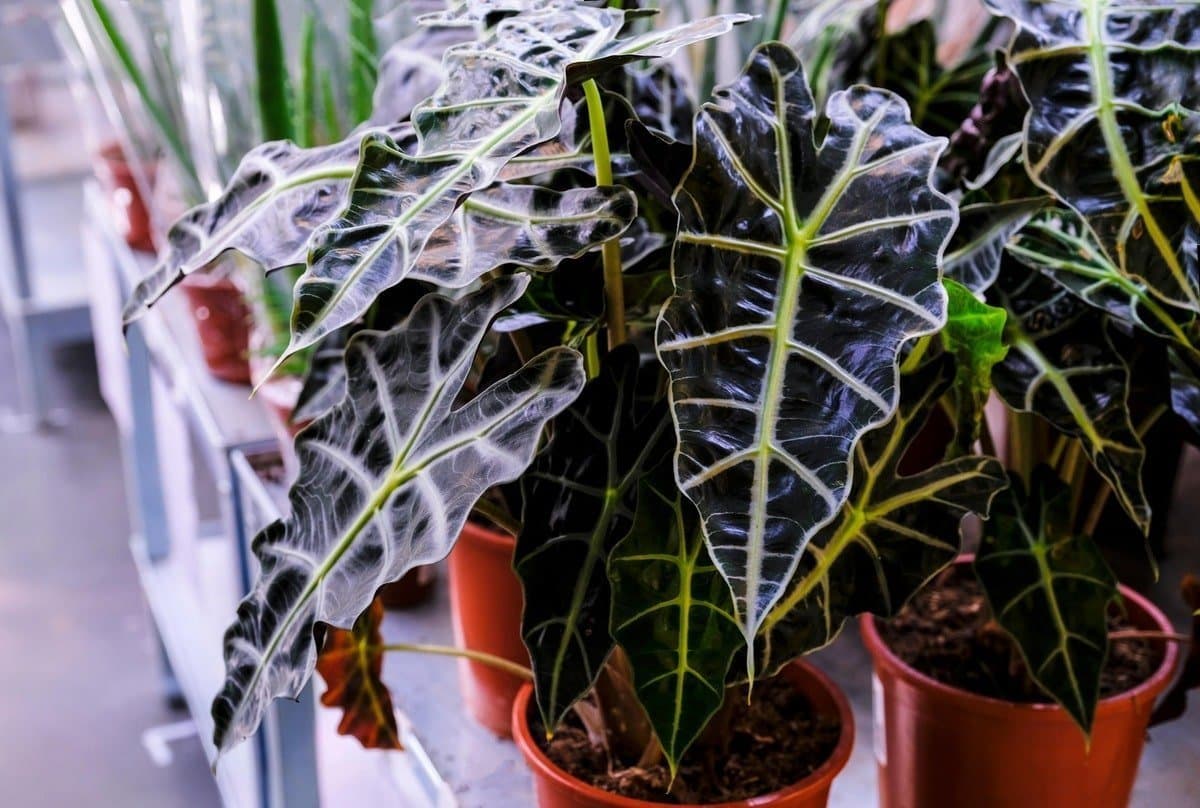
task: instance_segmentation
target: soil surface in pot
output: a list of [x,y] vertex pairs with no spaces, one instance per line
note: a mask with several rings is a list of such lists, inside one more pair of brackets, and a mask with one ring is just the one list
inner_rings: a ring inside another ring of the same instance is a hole
[[[877,622],[879,634],[897,656],[918,671],[942,683],[979,695],[1020,703],[1047,703],[1051,702],[1031,679],[1016,646],[993,620],[981,585],[966,564],[948,569],[935,583],[918,592],[892,620]],[[1136,638],[1113,640],[1101,678],[1101,699],[1133,689],[1151,677],[1161,663],[1162,651],[1146,640]],[[1109,633],[1138,629],[1115,607],[1109,616]]]
[[725,749],[698,741],[683,758],[672,793],[666,793],[672,781],[666,763],[641,768],[628,761],[610,761],[606,751],[593,745],[572,712],[566,724],[546,743],[543,726],[531,710],[531,730],[548,757],[561,769],[576,778],[601,789],[627,797],[664,804],[708,804],[742,800],[779,791],[799,782],[827,761],[840,739],[841,725],[836,717],[816,715],[806,697],[781,677],[756,683],[751,703],[747,705],[743,693],[733,693],[728,728],[716,733],[710,725],[708,735],[729,740]]

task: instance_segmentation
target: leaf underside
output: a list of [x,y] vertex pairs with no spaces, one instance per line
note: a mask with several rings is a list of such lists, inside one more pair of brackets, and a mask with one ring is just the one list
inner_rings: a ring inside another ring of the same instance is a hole
[[589,690],[614,644],[608,627],[611,598],[606,562],[614,545],[628,533],[636,505],[637,483],[646,465],[669,454],[669,432],[664,405],[638,401],[639,358],[637,349],[627,344],[608,354],[599,376],[588,382],[579,398],[556,420],[554,436],[522,478],[524,511],[513,563],[526,595],[521,632],[531,657],[537,700],[547,727],[556,727],[569,708]]
[[1108,651],[1107,610],[1118,595],[1116,580],[1091,538],[1069,534],[1069,490],[1047,466],[1035,470],[1028,496],[1018,480],[997,503],[973,567],[986,592],[994,618],[1017,643],[1032,678],[1068,712],[1085,733],[1089,735],[1100,688],[1100,676]]
[[324,680],[327,688],[320,698],[323,705],[342,709],[343,715],[338,727],[339,734],[352,736],[368,749],[403,749],[390,693],[381,676],[384,651],[380,627],[383,620],[383,604],[377,598],[356,621],[351,629],[329,628],[315,667]]
[[253,733],[275,697],[298,697],[316,661],[313,631],[316,621],[343,628],[351,626],[384,583],[396,580],[415,565],[437,562],[447,554],[477,499],[490,487],[519,478],[531,460],[544,424],[573,400],[584,382],[580,356],[568,348],[553,348],[462,404],[456,403],[479,346],[494,317],[524,292],[526,277],[502,278],[456,302],[434,295],[427,296],[404,322],[389,332],[361,332],[346,349],[347,391],[341,402],[297,436],[300,475],[289,493],[290,515],[265,529],[252,544],[262,571],[225,636],[226,682],[213,704],[215,745],[222,751]]
[[826,645],[836,637],[847,617],[866,612],[885,617],[893,615],[917,589],[957,556],[960,546],[960,521],[970,511],[986,517],[994,497],[1007,483],[1003,466],[994,458],[972,455],[947,460],[916,474],[902,475],[897,471],[908,447],[919,437],[927,416],[949,386],[955,372],[950,356],[944,355],[902,378],[903,396],[895,419],[865,435],[855,452],[855,487],[836,520],[823,528],[811,542],[787,594],[768,616],[756,648],[764,671],[773,671],[800,655]]
[[675,471],[682,490],[699,508],[711,556],[730,585],[745,635],[752,638],[770,607],[781,596],[811,537],[838,512],[850,485],[852,449],[862,433],[890,417],[896,406],[899,353],[907,340],[939,330],[945,319],[945,296],[940,282],[939,259],[955,220],[954,205],[931,187],[930,175],[945,140],[928,137],[909,123],[906,105],[891,93],[860,87],[833,95],[827,107],[828,132],[819,147],[814,138],[818,115],[796,56],[783,45],[767,44],[756,50],[743,75],[704,107],[696,122],[694,162],[675,197],[681,218],[673,259],[675,292],[660,316],[657,339],[660,359],[670,373],[672,406],[679,442]]

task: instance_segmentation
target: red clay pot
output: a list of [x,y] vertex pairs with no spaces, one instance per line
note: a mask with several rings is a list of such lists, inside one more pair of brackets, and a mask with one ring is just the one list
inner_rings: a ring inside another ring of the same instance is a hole
[[[818,713],[839,716],[842,728],[841,736],[829,759],[805,779],[783,790],[743,801],[711,804],[705,808],[824,808],[827,804],[832,781],[848,762],[853,747],[854,735],[853,715],[844,694],[823,673],[803,662],[797,660],[780,672],[806,696]],[[612,794],[579,781],[558,768],[544,753],[532,737],[528,721],[533,695],[533,685],[525,684],[520,691],[512,710],[512,727],[513,737],[533,772],[537,808],[653,808],[662,804]]]
[[[879,637],[874,616],[861,617],[862,637],[874,660],[875,743],[881,808],[1037,808],[1121,808],[1128,804],[1154,702],[1170,682],[1178,660],[1178,646],[1167,642],[1162,663],[1154,676],[1134,689],[1101,701],[1095,714],[1090,755],[1080,731],[1064,710],[1054,704],[1021,704],[980,696],[941,683],[904,664]],[[1140,629],[1169,632],[1172,625],[1152,604],[1126,587],[1120,587],[1130,618]]]
[[[453,625],[457,644],[462,647],[495,655],[526,667],[530,666],[530,659],[521,638],[520,627],[523,605],[523,595],[519,580],[512,567],[515,539],[507,535],[467,522],[449,558],[450,592]],[[459,659],[460,690],[468,710],[477,721],[500,737],[510,737],[513,703],[524,681],[520,678],[482,663]]]
[[227,277],[213,276],[201,272],[186,276],[181,284],[190,306],[200,339],[204,359],[210,373],[221,380],[238,384],[249,384],[251,380],[250,366],[248,362],[251,314],[237,285]]
[[[97,156],[96,171],[102,185],[108,193],[110,206],[118,228],[129,246],[140,251],[155,252],[150,218],[148,208],[123,151],[118,143],[109,143],[100,149]],[[154,183],[156,171],[153,162],[144,165],[147,181]]]

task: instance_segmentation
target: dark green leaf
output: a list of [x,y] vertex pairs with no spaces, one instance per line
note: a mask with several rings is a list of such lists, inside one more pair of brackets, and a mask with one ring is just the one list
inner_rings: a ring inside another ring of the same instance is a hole
[[944,355],[902,379],[903,397],[895,419],[867,434],[856,449],[854,490],[836,520],[814,537],[783,600],[768,615],[757,643],[763,669],[770,671],[833,640],[847,617],[866,612],[882,616],[892,616],[918,588],[959,554],[961,521],[971,511],[986,517],[993,497],[1007,484],[1002,465],[992,457],[966,456],[940,463],[916,474],[904,476],[898,470],[907,449],[920,438],[926,417],[949,386],[954,370],[949,357]]
[[726,677],[732,660],[745,641],[734,615],[730,590],[710,560],[694,506],[678,492],[669,463],[662,463],[659,472],[641,482],[636,514],[629,534],[616,545],[609,559],[608,573],[612,584],[612,633],[630,661],[637,694],[655,730],[673,775],[682,756],[724,702]]
[[637,482],[646,466],[669,453],[669,430],[663,405],[640,406],[637,395],[638,351],[630,344],[609,353],[599,376],[589,382],[573,405],[556,422],[553,438],[521,480],[525,508],[513,562],[526,594],[521,633],[531,656],[537,699],[547,727],[556,727],[568,709],[590,688],[613,644],[608,625],[611,593],[605,565],[612,548],[629,530],[636,503]]
[[984,407],[992,390],[991,375],[993,366],[1005,358],[1008,348],[1004,343],[1004,330],[1007,313],[1004,309],[990,306],[976,298],[972,291],[951,279],[943,281],[948,293],[947,323],[941,334],[944,347],[955,358],[956,374],[954,389],[957,416],[956,441],[960,450],[966,454],[979,438]]
[[584,381],[580,356],[567,348],[552,349],[464,403],[458,400],[474,356],[494,317],[523,293],[524,278],[503,278],[455,302],[436,295],[427,296],[407,320],[390,332],[360,332],[346,348],[347,388],[346,398],[296,437],[300,473],[289,493],[290,515],[268,527],[253,540],[261,572],[225,637],[226,681],[213,706],[216,748],[225,750],[253,733],[275,697],[298,697],[317,657],[312,635],[316,621],[348,629],[371,601],[381,584],[396,580],[415,565],[437,562],[447,554],[477,499],[491,487],[517,478],[530,462],[544,425],[575,398]]
[[989,299],[1009,312],[1006,329],[1007,357],[992,370],[995,388],[1008,405],[1017,411],[1038,413],[1062,433],[1079,438],[1093,467],[1108,482],[1125,511],[1143,531],[1148,530],[1150,513],[1141,477],[1146,450],[1133,428],[1129,410],[1130,372],[1122,351],[1113,343],[1122,339],[1101,314],[1046,277],[1011,263],[1005,267]]
[[987,0],[989,7],[1015,21],[1019,29],[1010,49],[1010,59],[1032,107],[1025,123],[1026,164],[1032,178],[1083,216],[1110,261],[1127,277],[1143,280],[1155,294],[1200,313],[1200,261],[1193,251],[1200,234],[1200,58],[1200,4],[1185,2],[1142,2],[1138,0],[1088,0],[1045,2],[1038,0]]
[[296,140],[294,125],[292,90],[276,0],[254,0],[252,11],[259,119],[264,141]]
[[1036,469],[1027,496],[1019,480],[1012,480],[1012,488],[996,504],[974,566],[987,595],[995,620],[1009,633],[1019,647],[1033,679],[1066,710],[1086,734],[1090,731],[1099,694],[1100,676],[1108,651],[1107,610],[1118,595],[1116,580],[1091,537],[1070,534],[1070,491],[1047,466]]
[[1126,324],[1171,341],[1181,352],[1200,359],[1200,346],[1196,346],[1198,317],[1189,311],[1161,301],[1148,290],[1144,283],[1124,276],[1102,251],[1077,215],[1068,210],[1054,209],[1039,215],[1022,228],[1006,250],[1027,266],[1042,273],[1084,301]]
[[837,514],[850,488],[850,457],[861,434],[894,414],[898,390],[897,358],[907,340],[939,330],[945,317],[945,293],[940,282],[940,257],[955,221],[954,205],[931,187],[930,176],[945,140],[931,138],[910,124],[905,103],[890,93],[859,86],[830,98],[828,132],[818,147],[814,130],[818,116],[796,56],[781,44],[767,44],[757,49],[744,74],[705,106],[696,123],[695,160],[675,198],[681,219],[673,259],[676,294],[662,310],[657,337],[660,358],[670,373],[672,405],[678,436],[677,473],[683,492],[699,506],[711,554],[733,590],[743,631],[750,639],[791,578],[810,538]]
[[[410,275],[433,231],[450,218],[463,197],[492,183],[511,158],[558,135],[561,125],[558,109],[566,86],[636,60],[670,56],[685,45],[721,34],[745,18],[738,15],[708,18],[623,39],[624,11],[574,4],[532,5],[503,20],[478,41],[451,48],[444,57],[445,80],[439,91],[415,110],[412,117],[420,142],[410,151],[385,136],[367,135],[346,210],[340,217],[321,226],[312,234],[308,267],[297,286],[290,353],[298,351],[358,316],[378,293]],[[438,281],[457,288],[470,284],[475,274],[449,274]]]

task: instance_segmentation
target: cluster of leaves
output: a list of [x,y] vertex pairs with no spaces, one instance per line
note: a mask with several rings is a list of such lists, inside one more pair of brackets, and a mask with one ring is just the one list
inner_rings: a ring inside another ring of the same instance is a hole
[[[291,514],[255,539],[261,574],[226,638],[227,681],[214,706],[218,749],[252,734],[275,697],[297,695],[314,666],[318,625],[350,630],[382,584],[446,555],[478,498],[500,487],[518,530],[515,566],[525,589],[524,625],[541,713],[550,728],[587,694],[618,647],[667,761],[673,768],[723,702],[727,683],[757,678],[833,639],[849,615],[891,613],[959,552],[961,518],[997,507],[976,566],[1000,621],[1026,655],[1035,679],[1087,729],[1094,710],[1115,583],[1086,534],[1075,476],[1090,465],[1139,528],[1150,520],[1141,478],[1145,421],[1200,397],[1192,340],[1196,273],[1197,104],[1162,99],[1197,90],[1199,11],[1171,7],[991,1],[998,15],[955,66],[940,65],[928,21],[894,35],[866,24],[858,57],[819,49],[821,101],[814,98],[801,56],[780,42],[757,46],[741,73],[696,109],[669,56],[729,31],[744,18],[725,15],[656,28],[650,16],[566,0],[462,1],[428,22],[470,33],[444,53],[442,82],[413,109],[326,148],[269,143],[250,153],[220,199],[192,211],[171,230],[171,250],[129,301],[131,318],[225,250],[236,249],[270,269],[301,265],[286,356],[316,346],[319,371],[304,400],[319,418],[296,438],[301,472],[290,494]],[[990,454],[982,407],[992,389],[1017,413],[1062,436],[1047,469],[1006,468]],[[359,648],[361,682],[377,680],[369,619],[331,646],[340,659]],[[936,417],[955,434],[916,463]],[[339,688],[347,703],[382,704],[374,687]],[[1132,351],[1156,360],[1162,378],[1129,371]],[[997,31],[1013,38],[999,63],[989,49]],[[1118,12],[1144,24],[1108,24]]]

